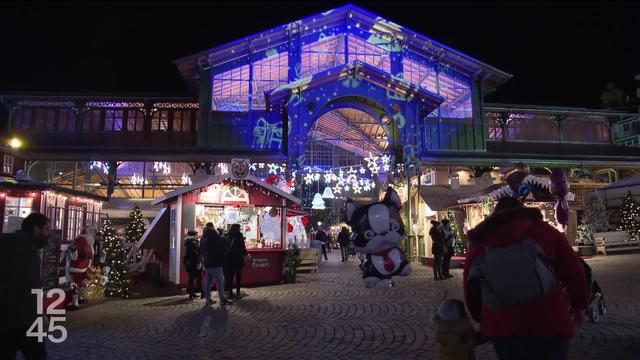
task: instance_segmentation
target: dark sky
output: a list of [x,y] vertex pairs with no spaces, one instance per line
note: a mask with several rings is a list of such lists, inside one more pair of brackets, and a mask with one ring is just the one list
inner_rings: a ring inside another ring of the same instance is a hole
[[[204,2],[78,3],[0,3],[0,93],[19,91],[59,92],[187,94],[187,89],[172,60],[344,4],[328,1],[279,3],[267,1],[254,3],[236,1],[228,3]],[[636,3],[593,2],[579,3],[526,2],[518,3],[485,2],[481,3],[450,2],[442,3],[388,1],[384,2],[353,2],[357,5],[512,74],[514,78],[486,100],[498,102],[594,107],[607,81],[613,81],[629,95],[640,85],[633,77],[640,72],[640,6]]]

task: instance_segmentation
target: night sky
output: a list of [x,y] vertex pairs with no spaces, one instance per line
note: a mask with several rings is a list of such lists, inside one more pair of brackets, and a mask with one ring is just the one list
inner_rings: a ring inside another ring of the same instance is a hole
[[[172,61],[215,46],[345,4],[331,1],[278,3],[274,2],[246,3],[237,1],[229,3],[202,2],[84,3],[0,3],[0,93],[27,92],[143,94],[188,95],[188,90]],[[633,95],[640,84],[633,77],[640,72],[640,6],[636,3],[591,2],[585,3],[488,3],[364,2],[354,1],[361,7],[514,75],[513,79],[486,99],[492,102],[595,107],[606,83],[613,80],[627,94]]]

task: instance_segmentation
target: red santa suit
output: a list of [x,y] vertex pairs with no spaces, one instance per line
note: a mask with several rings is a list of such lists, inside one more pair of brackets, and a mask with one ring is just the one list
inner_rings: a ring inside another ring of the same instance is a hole
[[71,273],[73,282],[80,286],[86,277],[86,271],[91,265],[94,254],[93,245],[93,236],[86,234],[81,234],[73,241],[77,251],[77,259],[70,261],[69,273]]

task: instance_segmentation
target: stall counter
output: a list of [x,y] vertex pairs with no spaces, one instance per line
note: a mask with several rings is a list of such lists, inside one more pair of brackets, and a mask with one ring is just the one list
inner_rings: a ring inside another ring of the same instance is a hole
[[250,264],[245,264],[242,270],[242,285],[257,285],[276,284],[282,281],[284,268],[284,258],[286,251],[282,249],[274,248],[258,248],[254,249],[246,249],[251,256],[251,260]]

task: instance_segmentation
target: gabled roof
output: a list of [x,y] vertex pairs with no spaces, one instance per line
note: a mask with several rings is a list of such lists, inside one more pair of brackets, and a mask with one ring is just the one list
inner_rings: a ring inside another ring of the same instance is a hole
[[[224,175],[210,176],[192,184],[170,192],[152,201],[151,204],[153,206],[169,199],[210,185],[219,183],[224,180],[231,179],[231,174],[226,174]],[[247,175],[243,180],[250,181],[280,196],[293,203],[299,204],[301,200],[285,192],[278,188],[263,181],[252,175]]]
[[231,61],[255,52],[265,50],[274,46],[288,41],[292,35],[303,36],[327,27],[339,24],[348,20],[358,24],[361,29],[365,29],[383,39],[391,39],[395,38],[402,42],[405,47],[427,58],[438,59],[451,67],[469,76],[477,77],[498,86],[510,79],[512,75],[498,69],[461,52],[457,51],[431,39],[352,4],[348,4],[343,6],[283,25],[219,46],[174,61],[183,76],[190,80],[197,78],[199,71]]

